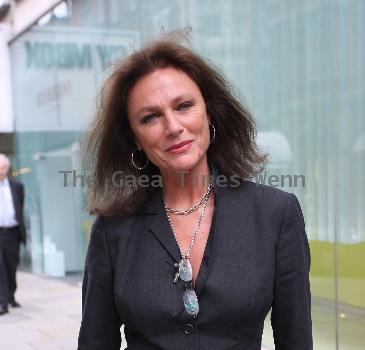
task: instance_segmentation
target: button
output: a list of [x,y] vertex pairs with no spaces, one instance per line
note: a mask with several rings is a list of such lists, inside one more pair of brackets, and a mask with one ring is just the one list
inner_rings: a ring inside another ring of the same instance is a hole
[[195,333],[195,329],[193,325],[191,324],[184,324],[183,327],[184,333],[188,335],[190,335],[194,333]]

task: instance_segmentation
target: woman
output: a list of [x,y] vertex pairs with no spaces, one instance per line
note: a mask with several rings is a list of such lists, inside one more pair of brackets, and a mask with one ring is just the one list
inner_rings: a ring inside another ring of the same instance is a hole
[[277,350],[312,350],[309,278],[309,249],[300,206],[295,196],[274,188],[255,184],[246,180],[261,170],[266,157],[255,147],[255,126],[249,112],[237,101],[223,76],[202,58],[170,36],[151,43],[119,63],[104,87],[98,116],[91,130],[85,159],[94,176],[89,199],[90,209],[99,215],[93,225],[86,262],[83,286],[83,311],[78,350],[120,349],[120,327],[124,324],[128,350],[162,349],[251,349],[261,349],[261,340],[265,316],[272,307],[272,325]]

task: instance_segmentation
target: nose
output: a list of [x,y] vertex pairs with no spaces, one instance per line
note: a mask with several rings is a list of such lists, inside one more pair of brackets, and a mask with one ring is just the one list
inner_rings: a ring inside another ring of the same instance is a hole
[[169,136],[176,136],[183,132],[183,128],[181,124],[179,122],[177,118],[173,113],[168,113],[170,114],[166,114],[164,119],[165,121],[165,131],[168,137]]

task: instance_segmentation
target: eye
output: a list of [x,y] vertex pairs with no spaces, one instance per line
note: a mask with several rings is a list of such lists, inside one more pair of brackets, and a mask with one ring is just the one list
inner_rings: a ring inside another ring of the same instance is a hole
[[141,122],[144,124],[151,122],[152,120],[158,117],[158,114],[157,113],[154,113],[150,114],[142,118]]
[[184,111],[189,109],[193,104],[191,102],[187,101],[185,102],[184,102],[178,105],[177,109],[181,111]]

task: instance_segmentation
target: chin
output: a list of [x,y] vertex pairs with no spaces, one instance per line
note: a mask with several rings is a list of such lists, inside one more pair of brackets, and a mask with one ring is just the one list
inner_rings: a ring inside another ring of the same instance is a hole
[[190,157],[186,159],[175,160],[177,161],[171,163],[170,166],[172,169],[178,172],[188,172],[194,169],[206,159],[206,157],[199,158],[195,157]]

